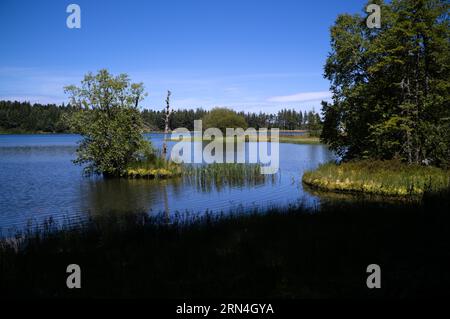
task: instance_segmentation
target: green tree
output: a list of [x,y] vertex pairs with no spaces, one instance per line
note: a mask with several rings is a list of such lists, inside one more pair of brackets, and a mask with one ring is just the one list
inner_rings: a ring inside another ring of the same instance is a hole
[[314,110],[309,112],[308,111],[307,119],[307,123],[306,127],[308,131],[310,136],[320,136],[321,131],[322,129],[322,125],[321,120],[319,114],[317,114]]
[[73,130],[80,133],[83,138],[77,150],[78,157],[74,162],[78,164],[85,164],[85,172],[103,174],[107,176],[120,176],[130,163],[149,155],[151,151],[151,144],[142,136],[144,125],[138,107],[144,96],[144,89],[142,84],[133,84],[125,73],[114,77],[106,70],[101,70],[96,74],[87,74],[79,87],[71,85],[64,89],[70,96],[70,103],[75,109],[67,119]]
[[224,108],[214,108],[207,114],[202,118],[203,122],[203,129],[212,128],[218,128],[224,133],[226,132],[226,128],[240,128],[247,129],[247,124],[244,117],[238,114],[234,111],[230,109]]
[[409,163],[429,163],[447,167],[450,163],[449,127],[450,107],[450,85],[449,81],[450,67],[450,48],[449,44],[450,32],[448,15],[449,5],[445,0],[394,0],[387,5],[380,1],[370,1],[381,5],[382,29],[368,29],[365,24],[365,17],[358,15],[340,15],[331,30],[331,44],[332,50],[325,64],[325,77],[331,81],[331,89],[333,93],[333,103],[324,105],[324,128],[321,138],[345,158],[378,158],[383,159],[400,158]]

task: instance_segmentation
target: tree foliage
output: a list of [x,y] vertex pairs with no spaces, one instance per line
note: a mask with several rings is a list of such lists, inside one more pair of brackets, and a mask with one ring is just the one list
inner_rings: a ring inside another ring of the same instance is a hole
[[450,32],[448,15],[449,5],[445,0],[394,0],[387,5],[380,1],[370,1],[381,5],[382,28],[378,29],[368,29],[365,23],[365,17],[347,14],[339,16],[331,29],[331,51],[325,64],[325,77],[331,81],[331,89],[333,93],[333,103],[323,103],[324,128],[321,137],[335,151],[346,158],[373,158],[384,159],[399,158],[411,164],[431,163],[435,165],[446,166],[450,165],[450,84],[449,80],[450,70]]
[[144,124],[138,107],[144,96],[144,89],[142,84],[132,84],[127,75],[123,74],[116,76],[111,75],[107,70],[101,70],[96,74],[88,73],[79,87],[75,86],[69,86],[64,89],[70,96],[70,104],[75,110],[68,119],[73,130],[80,133],[83,138],[78,147],[75,163],[84,164],[86,173],[101,173],[105,175],[116,176],[121,175],[130,163],[151,153],[151,147],[148,141],[142,136]]
[[238,114],[234,111],[230,109],[217,107],[213,109],[209,112],[202,118],[203,122],[203,129],[213,128],[217,128],[221,130],[221,131],[225,133],[227,128],[240,128],[247,129],[247,124],[244,117]]

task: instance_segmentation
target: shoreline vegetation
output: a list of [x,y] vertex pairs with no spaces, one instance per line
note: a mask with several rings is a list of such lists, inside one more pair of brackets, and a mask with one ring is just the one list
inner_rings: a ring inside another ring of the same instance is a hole
[[408,165],[397,160],[383,161],[361,160],[359,161],[344,162],[339,164],[333,163],[322,164],[316,170],[305,172],[302,178],[303,183],[314,189],[325,191],[343,193],[360,193],[393,197],[410,198],[419,198],[429,193],[433,193],[442,191],[450,187],[450,171],[430,166]]
[[[19,297],[86,297],[95,298],[116,297],[192,298],[197,297],[242,297],[301,298],[346,297],[369,298],[383,297],[399,298],[438,295],[448,289],[448,278],[423,274],[445,273],[449,256],[448,243],[449,222],[448,193],[423,203],[398,205],[364,202],[307,208],[301,204],[287,207],[213,214],[209,213],[199,216],[194,214],[150,215],[146,212],[112,212],[104,215],[92,216],[82,225],[59,225],[50,220],[37,231],[24,231],[0,240],[0,296],[10,298]],[[389,284],[380,289],[371,290],[366,287],[365,269],[370,263],[377,263],[388,269],[383,278]],[[65,285],[65,268],[74,261],[86,270],[83,274],[83,289],[68,289]]]
[[[322,144],[319,137],[311,136],[305,131],[282,131],[286,133],[289,132],[299,132],[306,133],[303,135],[285,135],[281,134],[279,137],[279,143],[302,144]],[[236,143],[236,137],[228,137],[224,136],[226,137],[221,137],[213,138],[217,141],[222,141],[225,143]],[[203,139],[202,137],[196,137],[192,138],[185,139],[188,141],[200,142],[201,141],[210,142],[210,140]],[[263,142],[271,142],[270,133],[267,138],[258,137],[258,141]],[[182,139],[176,139],[168,138],[167,141],[177,142]],[[246,135],[245,140],[247,143],[250,139]]]
[[267,176],[261,174],[261,166],[258,164],[232,163],[216,163],[203,165],[187,164],[178,164],[172,161],[163,159],[161,156],[155,156],[155,158],[147,161],[142,161],[130,163],[124,172],[120,177],[125,178],[136,179],[140,178],[147,179],[164,179],[182,177],[188,178],[190,182],[195,184],[202,189],[209,188],[213,185],[219,187],[226,185],[236,186],[253,185],[264,182]]
[[268,181],[275,182],[275,178],[276,174],[270,175],[261,174],[261,166],[257,164],[229,163],[212,163],[214,164],[202,165],[187,165],[183,166],[183,176],[190,184],[195,185],[198,190],[205,191],[211,191],[214,187],[217,191],[227,186],[232,187],[244,187],[260,185]]
[[182,166],[173,162],[159,158],[152,161],[138,162],[134,162],[129,164],[124,173],[121,177],[132,178],[160,179],[164,179],[178,177],[182,175]]

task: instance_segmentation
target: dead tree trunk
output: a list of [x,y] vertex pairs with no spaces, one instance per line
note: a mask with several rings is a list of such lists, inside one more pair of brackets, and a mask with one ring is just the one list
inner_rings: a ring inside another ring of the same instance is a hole
[[171,91],[168,91],[167,97],[166,100],[165,121],[164,140],[162,154],[163,158],[165,159],[167,155],[167,136],[169,132],[169,121],[171,112],[170,107],[170,101]]

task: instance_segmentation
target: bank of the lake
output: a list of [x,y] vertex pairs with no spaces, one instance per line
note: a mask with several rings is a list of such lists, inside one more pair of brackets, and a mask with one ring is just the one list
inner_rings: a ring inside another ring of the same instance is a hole
[[[300,144],[313,145],[317,145],[322,144],[319,137],[314,136],[310,136],[307,131],[303,130],[284,130],[280,131],[279,142],[281,143]],[[14,130],[4,130],[0,129],[0,135],[58,135],[77,134],[70,132],[52,132],[36,131]],[[144,134],[152,134],[163,135],[166,134],[162,131],[153,131],[149,130],[144,132]],[[222,137],[217,139],[228,143],[228,142],[234,142],[233,138]],[[168,141],[177,141],[177,139],[171,139],[171,133],[167,133]],[[270,142],[270,137],[265,139],[260,138],[259,141],[265,141]],[[197,138],[190,138],[194,141],[200,141],[203,139]],[[246,140],[248,141],[248,137]]]
[[5,130],[0,128],[0,135],[47,135],[66,134],[72,134],[69,132],[55,132],[37,131],[17,130]]
[[340,163],[328,163],[320,165],[317,169],[305,172],[302,179],[305,184],[311,187],[326,191],[360,193],[398,197],[414,197],[421,196],[425,193],[439,192],[450,187],[450,171],[435,167],[415,165],[407,165],[397,160],[385,161],[381,161],[363,160]]
[[[287,135],[279,135],[279,143],[301,144],[312,145],[317,145],[322,144],[319,137],[310,136],[307,134],[294,134],[290,135],[286,134]],[[235,137],[229,137],[226,136],[222,137],[214,137],[214,139],[218,141],[222,141],[225,143],[234,143],[236,139]],[[193,141],[198,142],[202,141],[209,142],[209,139],[205,139],[199,136],[187,138],[188,141]],[[264,142],[271,142],[270,134],[268,137],[263,137],[259,136],[257,141]],[[169,137],[169,141],[177,141],[180,139],[173,139]],[[245,140],[248,142],[250,137],[246,136]]]
[[281,135],[279,138],[279,142],[281,143],[302,144],[310,144],[315,145],[322,144],[319,137],[312,136],[306,135]]

